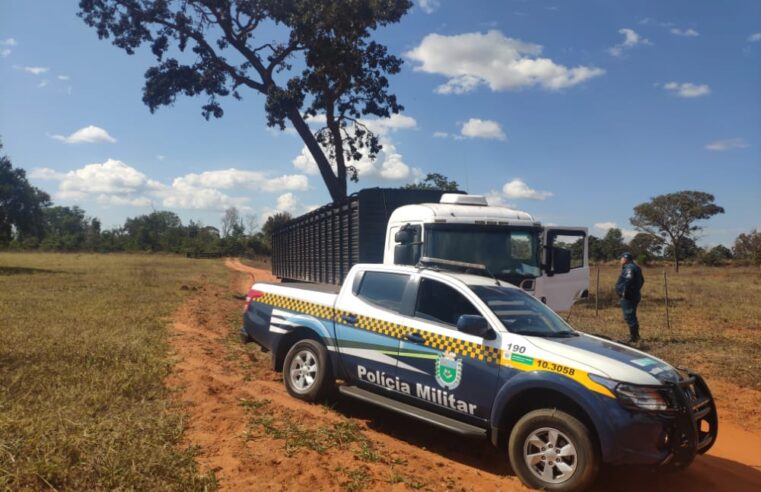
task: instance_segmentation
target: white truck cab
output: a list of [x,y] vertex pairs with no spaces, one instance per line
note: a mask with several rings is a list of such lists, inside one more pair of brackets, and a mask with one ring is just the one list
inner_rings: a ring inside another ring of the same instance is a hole
[[417,264],[421,257],[426,257],[485,265],[492,275],[520,287],[544,302],[555,311],[569,311],[574,302],[587,295],[589,273],[588,260],[587,229],[582,227],[544,227],[528,213],[500,206],[490,206],[482,195],[442,194],[439,203],[405,205],[394,210],[389,219],[386,231],[383,264]]

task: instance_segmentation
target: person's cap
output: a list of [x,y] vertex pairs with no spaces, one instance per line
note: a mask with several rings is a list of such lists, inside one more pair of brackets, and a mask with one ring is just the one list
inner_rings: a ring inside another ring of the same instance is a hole
[[624,252],[623,254],[622,252],[621,258],[623,258],[630,261],[633,260],[633,256],[628,252]]

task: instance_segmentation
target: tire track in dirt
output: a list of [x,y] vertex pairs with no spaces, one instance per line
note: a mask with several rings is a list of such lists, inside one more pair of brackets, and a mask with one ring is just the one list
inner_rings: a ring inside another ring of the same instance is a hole
[[[357,487],[379,490],[405,490],[413,486],[431,490],[526,490],[509,469],[506,456],[483,441],[468,441],[381,409],[340,397],[328,406],[307,404],[289,396],[283,387],[281,375],[269,369],[269,356],[253,346],[238,346],[234,331],[240,318],[241,302],[233,299],[230,291],[204,283],[177,312],[174,319],[172,345],[179,359],[167,384],[178,387],[178,398],[187,405],[189,421],[184,440],[200,447],[199,463],[203,470],[215,470],[222,490],[288,490],[298,488],[338,490]],[[604,469],[595,490],[628,492],[637,490],[673,491],[688,487],[699,490],[757,490],[761,480],[761,435],[752,434],[724,417],[733,413],[721,406],[723,401],[737,402],[738,389],[721,384],[720,392],[735,391],[734,399],[723,399],[719,393],[721,423],[719,441],[707,456],[700,456],[686,472],[668,475],[613,468]],[[284,440],[263,433],[260,426],[251,424],[252,414],[241,405],[241,400],[260,401],[269,399],[266,409],[270,416],[284,423],[312,429],[348,422],[356,424],[383,460],[376,462],[362,461],[351,447],[333,447],[322,453],[303,448],[287,453]],[[277,281],[269,272],[246,266],[235,259],[225,259],[225,265],[233,271],[232,290],[246,293],[253,281]],[[364,480],[356,482],[359,471]]]

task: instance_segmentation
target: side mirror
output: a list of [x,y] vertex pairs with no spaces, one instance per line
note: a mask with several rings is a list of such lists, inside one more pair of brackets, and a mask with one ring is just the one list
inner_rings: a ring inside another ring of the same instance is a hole
[[403,265],[415,265],[419,261],[421,254],[421,249],[422,243],[420,242],[421,234],[421,229],[420,225],[405,224],[395,234],[394,239],[397,244],[394,248],[394,264]]
[[412,235],[412,231],[406,226],[395,233],[395,237],[394,238],[395,242],[404,245],[411,243],[413,239]]
[[557,247],[553,247],[552,252],[552,270],[554,274],[561,274],[568,273],[571,268],[571,251],[566,249]]
[[458,331],[480,337],[488,340],[492,340],[496,338],[496,333],[489,326],[487,321],[483,316],[477,315],[462,315],[458,318],[457,325]]
[[394,248],[394,264],[399,265],[413,265],[417,262],[414,261],[414,246],[411,244],[397,244]]

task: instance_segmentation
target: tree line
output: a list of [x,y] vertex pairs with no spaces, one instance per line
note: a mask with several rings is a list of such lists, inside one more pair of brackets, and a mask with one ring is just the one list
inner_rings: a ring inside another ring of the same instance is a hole
[[[253,215],[242,216],[234,206],[226,210],[222,220],[221,229],[192,220],[184,224],[178,215],[169,211],[157,211],[125,219],[124,225],[104,230],[98,218],[90,217],[78,206],[55,206],[48,194],[29,184],[24,169],[13,167],[8,157],[0,154],[0,248],[18,250],[124,252],[140,251],[188,254],[251,255],[271,255],[271,234],[274,229],[291,219],[290,213],[282,212],[268,217],[261,228]],[[695,223],[725,211],[714,203],[714,197],[706,192],[684,191],[654,197],[648,202],[636,206],[630,222],[640,231],[629,242],[625,241],[621,229],[610,228],[604,237],[588,236],[589,259],[594,262],[614,260],[627,250],[641,263],[671,257],[677,266],[681,260],[695,260],[706,265],[719,265],[733,258],[761,265],[761,232],[756,230],[738,235],[732,248],[720,245],[708,249],[700,248],[694,239],[701,228]],[[457,183],[438,173],[430,173],[420,182],[403,186],[408,189],[437,189],[445,191],[458,191]],[[566,245],[577,258],[581,256],[582,241]]]
[[[655,261],[670,260],[675,257],[674,245],[669,244],[660,237],[647,233],[638,233],[626,242],[621,229],[617,228],[610,228],[602,238],[592,235],[588,236],[589,260],[596,263],[616,260],[625,252],[631,253],[639,264],[648,264]],[[710,266],[719,266],[733,260],[757,265],[761,263],[761,231],[753,230],[748,233],[742,233],[735,239],[734,246],[730,248],[721,244],[707,248],[700,247],[693,238],[683,238],[676,252],[680,262],[687,261]],[[582,245],[581,240],[571,245],[567,245],[575,257],[581,257]]]

